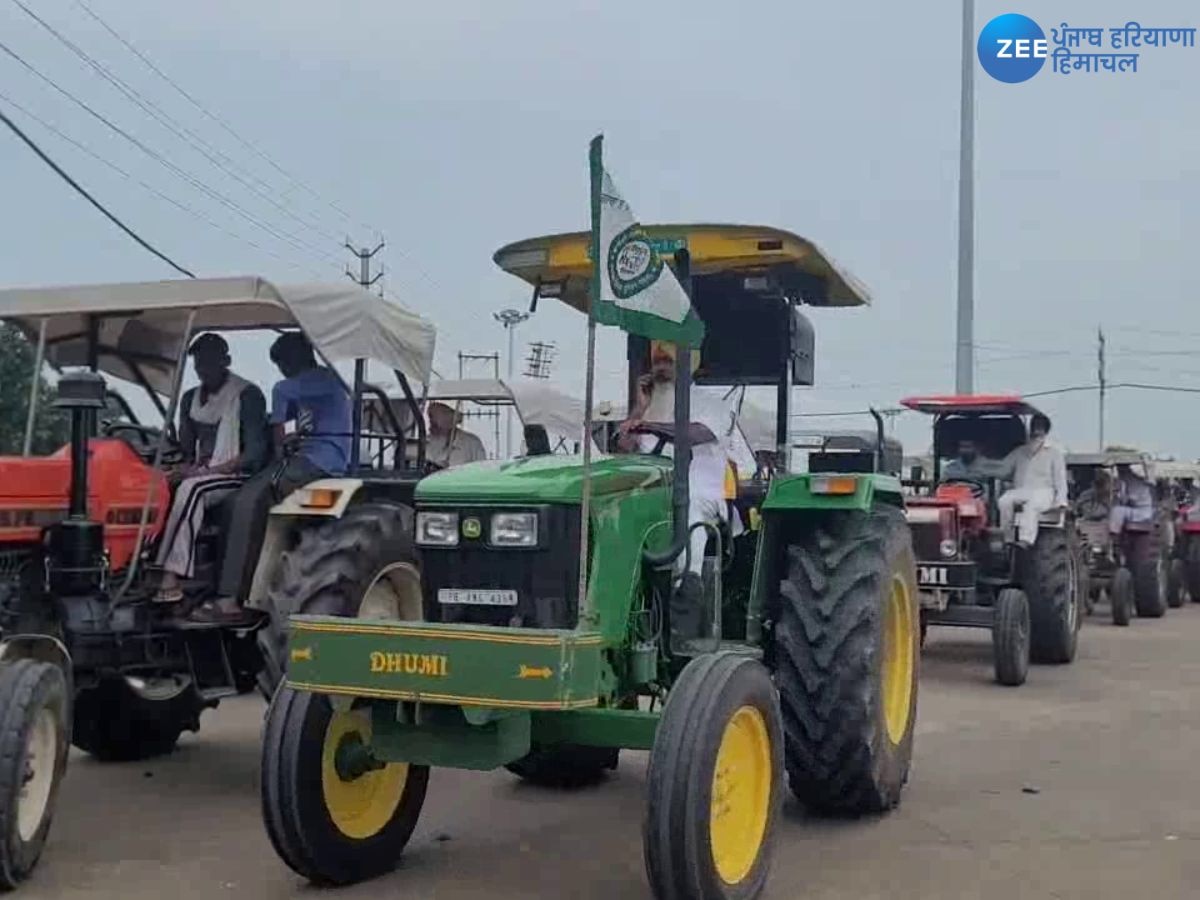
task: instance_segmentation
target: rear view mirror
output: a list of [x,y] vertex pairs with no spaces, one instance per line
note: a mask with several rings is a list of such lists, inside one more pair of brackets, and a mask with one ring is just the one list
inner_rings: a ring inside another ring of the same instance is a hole
[[815,384],[815,333],[812,324],[800,310],[794,308],[791,346],[790,350],[792,371],[792,384],[797,385],[810,386]]

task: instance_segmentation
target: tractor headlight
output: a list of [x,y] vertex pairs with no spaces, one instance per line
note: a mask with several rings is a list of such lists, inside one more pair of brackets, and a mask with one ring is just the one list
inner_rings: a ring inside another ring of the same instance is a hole
[[494,546],[505,547],[527,547],[536,546],[538,542],[538,515],[532,512],[500,512],[493,515],[490,522],[489,543]]
[[939,551],[942,557],[948,559],[953,557],[957,554],[958,548],[957,543],[951,539],[945,539],[940,542]]
[[459,515],[454,512],[421,511],[417,513],[416,524],[416,541],[418,545],[450,547],[457,546],[459,542]]

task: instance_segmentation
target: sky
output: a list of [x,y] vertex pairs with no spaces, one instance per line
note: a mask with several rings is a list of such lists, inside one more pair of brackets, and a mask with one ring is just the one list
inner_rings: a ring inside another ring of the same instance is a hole
[[[796,409],[807,414],[894,407],[902,396],[953,389],[954,366],[961,3],[950,0],[813,4],[790,0],[596,3],[577,0],[448,0],[442,3],[86,0],[88,7],[213,114],[207,116],[153,72],[74,0],[21,1],[168,118],[165,128],[29,17],[13,0],[0,0],[0,42],[176,168],[168,169],[0,51],[0,105],[68,170],[140,233],[198,275],[258,274],[281,281],[338,279],[350,258],[340,245],[385,239],[385,284],[403,303],[437,323],[439,373],[456,376],[459,354],[504,351],[505,337],[492,312],[528,306],[528,289],[490,261],[498,246],[528,236],[587,227],[587,144],[602,131],[608,167],[641,221],[733,221],[782,227],[812,239],[871,287],[870,309],[816,311],[818,387],[797,390]],[[976,388],[981,391],[1040,391],[1095,383],[1097,328],[1106,331],[1110,380],[1200,388],[1200,317],[1195,260],[1200,238],[1200,47],[1147,50],[1136,74],[1041,74],[1024,84],[1001,84],[976,67]],[[0,286],[156,279],[175,274],[88,207],[8,133],[0,135]],[[1200,395],[1119,389],[1109,394],[1106,439],[1184,458],[1200,457]],[[1024,11],[1042,24],[1200,26],[1200,9],[1185,0],[1043,0],[1023,7],[977,0],[976,30],[996,14]],[[557,342],[556,385],[582,394],[585,324],[579,315],[548,301],[517,331],[518,371],[532,339]],[[1090,451],[1099,437],[1096,393],[1078,392],[1043,398],[1061,444]],[[622,396],[623,345],[617,332],[603,328],[597,349],[598,397]],[[236,367],[262,384],[275,377],[260,342],[235,343]],[[928,420],[907,413],[894,419],[895,432],[912,452],[928,447]],[[865,419],[798,419],[797,427],[851,427]],[[89,154],[26,116],[28,111],[70,136]]]

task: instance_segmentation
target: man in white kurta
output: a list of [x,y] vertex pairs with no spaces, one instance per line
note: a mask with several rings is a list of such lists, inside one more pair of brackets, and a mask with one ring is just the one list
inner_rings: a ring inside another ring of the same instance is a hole
[[[1002,476],[1012,477],[1014,487],[1000,496],[998,501],[1001,527],[1006,535],[1010,534],[1015,520],[1017,544],[1027,547],[1032,546],[1037,536],[1039,516],[1043,513],[1067,504],[1068,494],[1065,459],[1061,449],[1047,441],[1051,426],[1049,418],[1040,412],[1031,418],[1029,440],[1009,454],[1001,463]],[[1015,508],[1021,506],[1019,514]]]

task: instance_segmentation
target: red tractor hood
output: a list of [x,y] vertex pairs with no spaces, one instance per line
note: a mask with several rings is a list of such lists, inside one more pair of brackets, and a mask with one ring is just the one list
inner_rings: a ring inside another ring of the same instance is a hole
[[[123,569],[134,553],[139,525],[148,489],[154,485],[145,543],[152,541],[162,530],[171,494],[165,476],[145,464],[123,440],[99,437],[90,441],[88,516],[105,525],[105,546],[109,550],[111,567],[115,570]],[[69,446],[48,457],[0,457],[0,550],[41,542],[44,527],[65,518],[68,507],[71,459]]]

